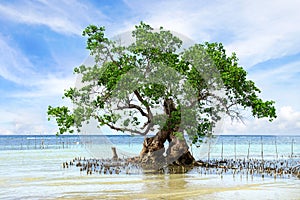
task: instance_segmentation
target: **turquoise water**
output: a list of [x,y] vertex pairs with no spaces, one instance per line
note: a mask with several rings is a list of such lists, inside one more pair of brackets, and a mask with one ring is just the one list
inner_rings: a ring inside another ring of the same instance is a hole
[[[122,157],[128,157],[138,155],[142,147],[144,137],[138,136],[116,135],[65,135],[61,136],[49,135],[44,136],[38,135],[27,136],[22,135],[18,136],[0,136],[0,150],[25,150],[48,149],[64,149],[84,147],[91,153],[91,156],[96,157],[111,156],[111,151],[109,147],[116,146],[121,158]],[[221,157],[229,159],[232,158],[253,158],[276,159],[293,157],[297,158],[300,157],[300,136],[226,136],[222,135],[214,139],[206,141],[199,149],[192,145],[190,149],[194,156],[199,159],[211,159],[215,158],[220,159]]]
[[[40,136],[33,137],[25,136],[16,136],[8,138],[1,135],[0,166],[0,199],[203,199],[300,199],[300,180],[295,178],[262,178],[257,176],[249,177],[226,175],[222,177],[213,173],[204,175],[194,172],[178,175],[148,175],[144,174],[122,175],[102,175],[96,174],[88,175],[75,167],[64,169],[61,164],[76,157],[82,157],[91,158],[96,156],[111,157],[111,151],[109,147],[116,146],[119,156],[127,157],[134,154],[139,154],[142,138],[135,138],[115,137],[98,141],[94,136],[83,139],[73,136],[61,138]],[[243,137],[227,136],[220,137],[216,143],[211,146],[210,157],[220,158],[223,142],[223,156],[230,158],[247,156],[250,140],[250,157],[261,157],[261,136]],[[276,137],[278,159],[299,159],[300,154],[299,143],[299,137]],[[263,137],[263,150],[265,158],[276,159],[274,137]],[[195,157],[207,157],[207,152],[201,154],[200,149],[192,148]],[[20,143],[15,141],[22,141],[22,149]]]

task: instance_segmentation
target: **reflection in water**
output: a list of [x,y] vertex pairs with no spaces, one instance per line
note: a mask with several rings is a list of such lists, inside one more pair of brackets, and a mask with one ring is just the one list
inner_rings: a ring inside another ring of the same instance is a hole
[[186,187],[187,183],[186,178],[187,178],[185,174],[170,174],[166,175],[164,174],[159,174],[157,175],[143,175],[142,178],[143,185],[141,193],[145,194],[149,194],[157,196],[169,196],[171,192],[178,191],[183,191],[187,189]]

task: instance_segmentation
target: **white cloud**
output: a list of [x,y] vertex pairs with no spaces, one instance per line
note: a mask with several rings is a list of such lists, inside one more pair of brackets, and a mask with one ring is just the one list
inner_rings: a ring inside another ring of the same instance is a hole
[[[47,122],[47,116],[46,114],[48,105],[56,106],[62,104],[61,96],[63,95],[64,90],[74,86],[76,77],[71,73],[67,76],[63,75],[63,73],[40,72],[38,67],[34,71],[34,66],[26,56],[10,41],[0,35],[0,76],[9,81],[17,85],[16,89],[11,90],[1,87],[0,110],[0,134],[22,134],[39,133],[46,132],[51,134],[55,132],[53,123]],[[66,61],[64,66],[67,66]]]
[[55,1],[57,0],[45,1],[29,1],[21,1],[17,4],[7,2],[0,4],[0,15],[5,18],[21,23],[33,25],[44,25],[49,27],[54,31],[60,33],[81,35],[83,28],[92,22],[96,22],[101,23],[108,19],[106,16],[87,2],[82,3],[77,1],[69,0],[63,0]]
[[3,40],[5,39],[0,35],[0,75],[5,79],[13,82],[22,86],[26,86],[28,90],[23,91],[19,92],[13,91],[7,91],[10,97],[18,97],[23,98],[43,96],[52,96],[60,94],[63,94],[63,90],[75,85],[75,79],[70,70],[70,74],[66,77],[58,74],[49,73],[48,75],[43,73],[38,73],[38,70],[33,70],[33,65],[27,57],[17,48],[13,47]]
[[63,105],[68,106],[72,109],[72,103],[68,100],[63,100],[61,97],[63,96],[64,90],[74,86],[75,82],[74,77],[69,77],[61,78],[53,76],[48,76],[43,79],[35,80],[34,85],[33,85],[25,90],[19,91],[6,92],[5,96],[2,96],[2,98],[10,100],[6,102],[0,100],[0,134],[18,134],[47,133],[54,134],[57,130],[57,126],[52,119],[51,123],[47,121],[47,108],[49,105],[54,106],[59,106]]
[[52,75],[48,76],[41,79],[35,80],[32,82],[30,87],[28,87],[28,90],[16,91],[14,91],[10,93],[8,93],[7,97],[14,98],[33,98],[62,96],[64,92],[65,89],[69,89],[70,87],[74,87],[75,83],[75,78],[77,78],[73,76],[63,77],[56,77]]
[[5,127],[0,127],[0,134],[3,135],[11,135],[15,134],[12,130],[8,129]]
[[29,76],[35,74],[32,70],[32,64],[29,59],[25,56],[16,48],[14,48],[4,40],[8,40],[8,38],[4,38],[4,37],[0,35],[0,76],[1,76],[5,79],[15,82],[19,84],[23,84],[22,80],[22,76],[28,77]]
[[[300,122],[300,112],[294,111],[292,107],[288,106],[287,106],[280,108],[279,116],[281,117],[283,124],[284,122],[287,126],[289,123],[296,124]],[[298,127],[299,129],[300,127],[300,126]]]
[[10,105],[9,109],[1,108],[1,112],[0,119],[1,123],[0,134],[25,134],[40,133],[49,132],[47,133],[53,132],[53,125],[49,123],[46,123],[46,107],[39,105],[35,106],[27,102],[27,107],[18,105]]
[[274,100],[277,107],[282,107],[288,105],[292,106],[296,110],[300,110],[300,96],[299,89],[300,81],[299,77],[300,71],[300,60],[296,60],[290,62],[286,61],[285,64],[277,65],[272,64],[266,68],[261,67],[254,68],[249,75],[249,79],[253,80],[256,84],[262,91],[262,92],[259,96],[266,100]]
[[[286,56],[298,54],[300,50],[300,26],[298,26],[300,19],[299,11],[300,1],[287,1],[283,0],[265,1],[254,0],[221,2],[222,1],[191,1],[187,0],[169,1],[149,1],[127,0],[126,2],[133,12],[136,12],[138,17],[127,22],[127,27],[132,27],[141,19],[155,27],[162,26],[168,29],[173,30],[188,36],[200,43],[204,41],[221,42],[225,45],[228,53],[232,52],[236,52],[242,66],[248,69],[256,64],[273,59],[280,59],[284,60]],[[227,122],[224,129],[226,133],[250,133],[254,134],[265,133],[265,134],[290,133],[296,134],[300,132],[299,127],[299,121],[287,119],[284,113],[287,112],[284,105],[288,105],[292,109],[291,113],[298,113],[300,96],[299,95],[299,61],[293,61],[293,63],[287,63],[271,67],[266,65],[259,67],[262,69],[251,71],[249,77],[254,80],[262,91],[261,97],[265,100],[272,99],[276,101],[276,106],[279,107],[278,117],[272,124],[263,119],[252,119],[246,120],[246,125]]]
[[[63,95],[65,89],[74,86],[76,77],[73,76],[71,69],[76,65],[80,65],[82,57],[75,54],[83,54],[84,49],[81,51],[72,51],[72,55],[66,54],[66,52],[61,52],[59,48],[54,53],[50,49],[53,62],[60,71],[54,70],[52,66],[44,70],[40,70],[40,66],[35,66],[26,54],[10,36],[4,36],[0,34],[0,76],[5,79],[17,85],[17,89],[11,90],[1,89],[0,113],[0,134],[16,134],[46,132],[53,133],[53,123],[47,122],[47,105],[57,106],[62,104],[61,96]],[[14,22],[32,25],[42,25],[47,26],[54,31],[65,34],[74,34],[79,35],[84,27],[93,21],[101,22],[105,17],[97,9],[91,8],[89,4],[82,4],[77,2],[67,1],[42,1],[38,2],[26,1],[15,4],[8,4],[0,3],[0,16],[4,19],[8,19]],[[65,73],[70,73],[66,77]],[[64,102],[65,105],[70,102]],[[48,44],[45,44],[49,48]]]
[[0,134],[20,134],[43,133],[49,133],[53,134],[57,128],[53,121],[49,122],[47,120],[47,109],[48,105],[55,106],[66,105],[72,108],[72,104],[66,100],[62,100],[61,97],[63,96],[64,90],[74,86],[75,82],[74,77],[70,77],[60,78],[52,76],[47,77],[39,80],[35,80],[34,85],[28,88],[27,90],[19,91],[6,92],[5,98],[10,100],[7,102],[0,102],[0,124],[1,128],[0,130]]
[[256,80],[260,81],[268,79],[270,82],[275,83],[287,81],[294,79],[297,74],[300,74],[300,60],[295,61],[277,66],[267,68],[269,69],[264,69],[258,70],[252,74],[250,76]]
[[[298,37],[300,33],[300,26],[296,25],[300,22],[300,17],[298,9],[300,6],[300,1],[286,1],[282,0],[272,1],[261,1],[257,0],[253,1],[233,1],[221,3],[220,1],[206,2],[181,0],[177,1],[125,1],[133,11],[143,16],[142,19],[154,26],[163,26],[169,29],[173,30],[191,37],[200,43],[207,40],[221,42],[225,43],[229,52],[236,51],[243,66],[250,67],[257,63],[273,58],[281,57],[288,54],[292,54],[299,52],[300,38]],[[131,20],[131,26],[138,22]],[[221,41],[225,37],[227,41]],[[141,19],[140,15],[136,20]]]
[[283,106],[278,110],[277,117],[273,122],[270,122],[266,119],[256,119],[250,118],[245,120],[245,124],[238,122],[233,122],[227,121],[224,125],[224,131],[223,129],[224,134],[266,134],[279,135],[300,134],[300,111],[296,110],[290,106]]
[[[126,0],[125,2],[131,9],[133,18],[120,18],[118,22],[111,23],[110,19],[101,12],[101,8],[92,5],[88,2],[68,1],[29,1],[20,1],[16,4],[5,2],[0,2],[0,17],[9,23],[44,26],[60,34],[71,35],[80,35],[84,27],[92,23],[99,25],[105,25],[111,34],[116,29],[120,31],[131,30],[141,19],[155,27],[163,26],[168,29],[184,34],[198,42],[209,41],[223,42],[228,52],[235,51],[240,59],[242,65],[248,67],[273,58],[279,58],[299,52],[300,40],[299,11],[300,1],[285,1],[281,0],[271,1],[233,1],[221,3],[221,1],[190,1],[186,0],[170,1],[148,1]],[[23,91],[12,91],[5,94],[13,99],[25,99],[33,104],[26,110],[22,110],[22,106],[28,105],[28,101],[14,106],[8,112],[4,111],[2,106],[0,115],[9,117],[14,122],[2,119],[0,133],[13,131],[46,129],[45,120],[45,110],[47,102],[57,102],[64,89],[74,85],[73,76],[65,76],[66,71],[56,74],[49,72],[40,73],[37,66],[33,66],[30,60],[13,42],[13,38],[7,38],[0,34],[0,76],[13,82],[28,87]],[[299,115],[299,102],[299,95],[295,90],[299,81],[293,81],[293,91],[289,85],[278,86],[283,82],[289,80],[299,72],[299,61],[282,66],[250,74],[268,99],[275,97],[280,107],[278,117],[272,124],[264,120],[246,120],[246,126],[242,124],[226,125],[225,132],[234,133],[268,133],[284,132],[299,133],[300,122],[296,120]],[[58,52],[56,47],[51,56],[55,63],[63,69],[76,66],[79,52],[69,54]],[[30,113],[43,113],[34,115]],[[37,119],[32,121],[26,119]],[[287,116],[294,116],[293,119]],[[11,127],[6,129],[2,127]],[[282,105],[290,105],[286,107]]]

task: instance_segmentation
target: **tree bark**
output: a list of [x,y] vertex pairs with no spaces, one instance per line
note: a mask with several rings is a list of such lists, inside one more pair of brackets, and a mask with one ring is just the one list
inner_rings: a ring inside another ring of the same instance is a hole
[[[189,148],[184,137],[176,137],[174,133],[179,131],[179,126],[177,126],[180,122],[180,120],[174,124],[174,120],[169,120],[167,120],[165,127],[161,131],[157,132],[155,136],[151,137],[145,139],[143,143],[143,148],[140,154],[140,162],[143,167],[150,168],[155,168],[159,169],[167,165],[186,166],[191,165],[196,161],[192,155],[189,150]],[[170,99],[166,99],[164,103],[165,114],[171,119],[172,117],[172,112],[177,111],[173,102],[174,101]],[[169,143],[168,149],[166,151],[164,144],[168,141]]]
[[179,138],[171,134],[170,137],[169,146],[167,150],[167,156],[166,154],[168,164],[172,164],[182,166],[192,165],[193,164],[195,160],[191,153],[190,154],[189,148],[184,138]]
[[143,148],[140,154],[140,161],[143,167],[155,168],[159,168],[164,165],[165,165],[166,159],[164,155],[165,151],[165,149],[164,144],[167,139],[168,133],[164,131],[160,131],[154,136],[149,138],[145,138],[143,144]]
[[[165,166],[171,165],[180,166],[187,166],[192,165],[196,161],[190,152],[189,148],[184,138],[179,138],[175,136],[171,133],[164,131],[160,131],[154,136],[149,138],[145,138],[143,144],[143,148],[140,154],[140,162],[142,166],[146,168],[150,168],[159,169]],[[166,151],[164,144],[168,141],[169,145]]]

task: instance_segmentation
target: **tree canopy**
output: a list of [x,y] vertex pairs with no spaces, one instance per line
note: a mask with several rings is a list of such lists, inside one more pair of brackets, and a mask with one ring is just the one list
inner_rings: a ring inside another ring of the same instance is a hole
[[222,43],[213,43],[195,44],[186,49],[182,49],[183,41],[168,30],[161,28],[155,30],[148,24],[141,22],[132,32],[133,39],[131,44],[125,46],[121,41],[108,39],[105,35],[105,28],[92,25],[88,26],[83,32],[83,36],[87,37],[87,48],[94,59],[94,63],[90,66],[82,65],[74,69],[74,73],[80,76],[82,85],[65,90],[64,97],[70,99],[74,105],[74,110],[65,106],[57,107],[48,106],[49,119],[55,117],[59,130],[58,134],[79,131],[83,124],[92,119],[96,120],[99,126],[107,126],[114,130],[133,134],[144,135],[157,131],[166,130],[170,133],[179,137],[186,133],[194,143],[200,142],[202,137],[213,134],[215,125],[225,116],[235,119],[242,120],[241,110],[247,109],[251,111],[253,116],[259,118],[267,118],[271,121],[275,118],[276,114],[273,101],[264,101],[259,96],[260,91],[253,81],[247,79],[247,72],[238,63],[238,59],[235,53],[228,56]]

